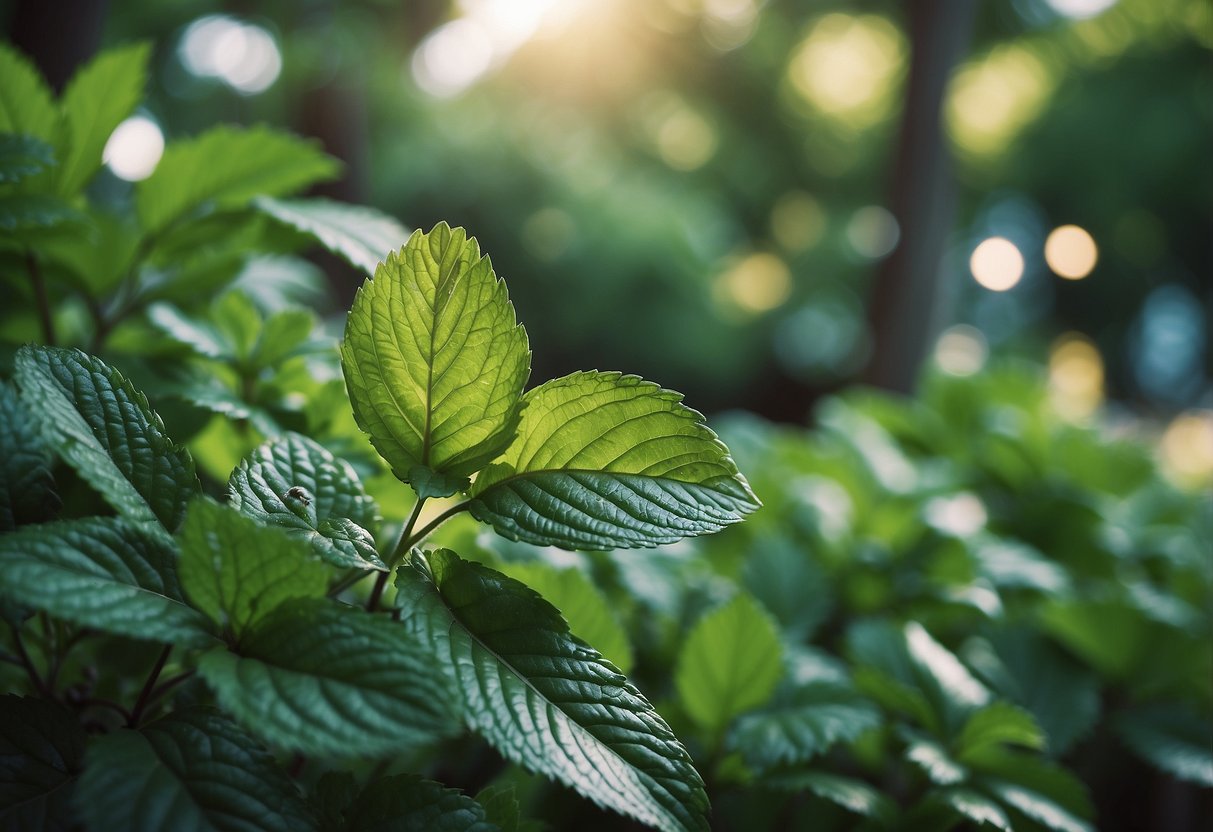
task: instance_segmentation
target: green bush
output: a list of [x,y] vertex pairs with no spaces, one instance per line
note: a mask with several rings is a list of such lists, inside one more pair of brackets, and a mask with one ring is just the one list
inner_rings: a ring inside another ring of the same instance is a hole
[[[16,342],[12,380],[0,386],[0,598],[7,627],[0,719],[0,829],[436,829],[619,828],[618,812],[658,828],[994,828],[1074,830],[1196,823],[1213,787],[1213,571],[1209,501],[1165,485],[1144,445],[1059,420],[1032,371],[1006,366],[972,378],[929,376],[914,402],[857,391],[823,402],[812,432],[737,415],[716,425],[734,455],[674,393],[619,373],[577,373],[528,390],[530,348],[492,265],[460,228],[412,233],[370,209],[289,196],[336,171],[336,163],[307,143],[267,129],[220,128],[170,145],[154,174],[116,202],[84,189],[98,169],[105,138],[138,102],[147,50],[120,49],[87,66],[58,102],[17,54],[0,47],[0,225],[4,281],[19,299],[2,336]],[[336,330],[310,312],[323,288],[298,252],[316,241],[371,275]]]

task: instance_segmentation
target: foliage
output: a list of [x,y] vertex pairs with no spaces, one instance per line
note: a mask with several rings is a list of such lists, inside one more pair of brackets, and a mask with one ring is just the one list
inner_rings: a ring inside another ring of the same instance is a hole
[[[913,402],[857,391],[823,401],[813,432],[735,416],[717,434],[672,391],[622,373],[579,372],[526,389],[531,351],[501,281],[473,238],[445,224],[412,233],[369,209],[292,195],[333,172],[335,163],[306,142],[266,129],[223,128],[170,144],[160,168],[115,208],[85,190],[107,133],[138,97],[117,94],[100,110],[72,89],[141,87],[147,51],[137,47],[100,57],[58,102],[17,54],[3,47],[0,200],[37,222],[0,238],[0,257],[42,319],[0,390],[0,609],[7,626],[0,720],[0,828],[529,829],[539,820],[570,827],[618,825],[596,805],[658,828],[952,828],[966,823],[1018,830],[1090,830],[1116,806],[1116,777],[1159,770],[1193,803],[1213,781],[1210,518],[1208,503],[1163,485],[1144,446],[1060,420],[1030,372],[1007,366],[976,377],[929,376]],[[317,283],[297,255],[312,239],[367,272],[337,344],[306,307]],[[74,298],[54,310],[44,300],[48,283]]]

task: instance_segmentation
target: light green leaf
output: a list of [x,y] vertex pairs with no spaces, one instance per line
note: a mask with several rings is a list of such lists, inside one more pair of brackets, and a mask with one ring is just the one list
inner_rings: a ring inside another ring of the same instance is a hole
[[707,797],[687,752],[637,689],[596,651],[573,636],[557,610],[524,585],[486,567],[463,560],[447,549],[430,553],[428,562],[418,553],[400,570],[397,581],[401,622],[413,641],[428,648],[453,678],[465,719],[508,759],[567,784],[596,803],[664,830],[706,829]]
[[85,745],[85,735],[75,715],[57,703],[35,698],[0,695],[0,831],[5,832],[54,832],[74,827],[76,821],[69,807],[69,799],[82,764]]
[[138,731],[120,730],[93,740],[86,754],[84,771],[76,789],[74,804],[90,830],[174,830],[262,832],[304,832],[318,829],[293,783],[268,752],[231,721],[211,710],[200,709],[173,714]]
[[739,594],[733,600],[702,617],[689,634],[679,656],[675,680],[682,703],[691,717],[707,732],[712,735],[724,730],[733,717],[767,702],[783,674],[781,658],[782,650],[776,625],[767,613],[747,594]]
[[896,816],[897,806],[892,800],[865,782],[855,779],[817,771],[802,771],[773,776],[765,779],[763,783],[774,788],[798,791],[807,790],[815,795],[855,814],[887,823]]
[[1091,832],[1093,827],[1084,820],[1092,816],[1093,810],[1084,784],[1067,769],[1035,756],[994,747],[981,756],[979,775],[974,778],[975,787],[999,800],[1003,805],[1059,832]]
[[963,727],[955,745],[959,759],[963,761],[976,755],[992,745],[1013,744],[1034,749],[1042,749],[1045,744],[1045,737],[1030,714],[1017,706],[1001,701],[997,701],[972,713]]
[[1154,705],[1140,707],[1119,715],[1115,724],[1120,736],[1134,752],[1160,769],[1179,778],[1207,788],[1213,788],[1213,722],[1208,716],[1202,717],[1186,706],[1178,705]]
[[750,766],[761,771],[784,765],[800,764],[826,751],[836,743],[853,741],[863,733],[880,725],[880,714],[865,698],[849,686],[829,683],[813,683],[796,688],[783,702],[744,715],[738,719],[728,737],[728,747],[742,753]]
[[988,825],[1005,832],[1013,832],[1013,828],[1004,810],[992,799],[972,789],[961,787],[950,787],[936,791],[936,796],[964,818],[980,826]]
[[312,558],[306,545],[289,537],[283,530],[262,525],[230,508],[201,497],[193,502],[178,538],[182,553],[179,569],[182,585],[190,601],[236,638],[241,638],[250,626],[290,599],[324,596],[327,588],[329,569],[323,562]]
[[105,51],[79,70],[67,85],[62,98],[63,115],[67,134],[66,148],[61,166],[55,170],[56,192],[65,196],[73,196],[93,177],[101,165],[104,146],[114,130],[134,109],[141,100],[146,79],[150,44],[142,43]]
[[185,604],[178,578],[176,554],[161,534],[152,534],[120,517],[81,519],[31,526],[0,536],[0,564],[5,578],[0,588],[5,596],[23,604],[84,626],[136,638],[195,645],[212,643],[207,619]]
[[[224,416],[229,420],[246,420],[262,436],[277,435],[283,431],[272,415],[265,409],[246,402],[215,378],[205,376],[197,381],[190,381],[177,385],[166,385],[164,390],[202,409]],[[247,448],[247,442],[241,439],[235,458]],[[221,479],[224,471],[214,475]]]
[[705,423],[702,415],[680,403],[682,396],[639,378],[616,373],[580,372],[544,384],[526,393],[518,436],[499,461],[480,473],[472,489],[471,513],[511,539],[566,548],[596,549],[648,547],[721,530],[760,505],[723,445]]
[[50,144],[33,136],[11,133],[0,133],[0,183],[16,182],[35,174],[55,164],[54,149]]
[[149,407],[146,399],[122,374],[99,359],[77,350],[27,345],[17,352],[14,371],[26,405],[40,416],[44,438],[64,460],[122,514],[137,523],[159,523],[171,532],[179,526],[189,500],[201,490],[189,451],[171,442],[158,415]]
[[295,191],[315,182],[333,178],[340,166],[313,143],[263,127],[243,128],[220,126],[196,137],[169,144],[154,173],[136,186],[136,202],[139,216],[146,232],[156,234],[205,204],[226,208],[242,206],[259,194],[280,195]]
[[220,704],[266,741],[311,755],[372,756],[394,754],[457,733],[458,724],[452,710],[455,703],[442,667],[432,660],[430,648],[409,639],[406,631],[384,616],[372,614],[321,599],[305,599],[286,604],[257,624],[240,642],[239,655],[219,649],[202,655],[198,670],[215,691]]
[[498,832],[499,827],[489,822],[481,804],[457,790],[445,788],[442,784],[413,775],[404,774],[373,781],[345,811],[346,828],[360,832]]
[[40,434],[36,423],[11,386],[0,381],[0,531],[11,530],[22,524],[43,522],[54,518],[61,501],[55,491],[52,470],[53,459]]
[[252,356],[254,366],[261,368],[274,368],[301,349],[305,344],[316,324],[316,319],[310,311],[305,309],[283,309],[266,318],[259,334]]
[[576,569],[559,569],[541,562],[507,563],[500,566],[503,573],[531,588],[559,610],[576,636],[594,647],[623,673],[629,673],[633,660],[632,649],[624,629],[606,597],[582,572]]
[[0,42],[0,77],[5,81],[0,86],[0,132],[25,134],[52,143],[56,143],[60,115],[50,89],[30,60],[9,43]]
[[337,566],[381,569],[385,568],[375,549],[373,535],[378,529],[380,520],[376,503],[366,493],[356,473],[348,463],[336,458],[324,447],[303,435],[288,433],[257,448],[232,473],[228,488],[230,503],[240,511],[262,522],[287,529],[289,533],[306,540],[324,560]]
[[0,231],[14,232],[56,228],[68,224],[83,224],[86,220],[85,216],[60,198],[42,194],[9,194],[0,196]]
[[263,325],[263,317],[250,296],[244,292],[232,290],[222,293],[210,306],[210,321],[222,340],[227,346],[223,356],[239,363],[250,363]]
[[477,243],[460,228],[452,230],[443,222],[427,234],[416,231],[401,250],[392,253],[359,290],[348,318],[341,350],[342,364],[356,420],[399,478],[411,483],[414,468],[421,467],[456,478],[470,476],[502,452],[515,433],[522,390],[529,374],[529,350],[525,331],[517,322],[503,282],[497,278],[487,257],[482,257]]
[[261,196],[253,201],[256,207],[280,222],[309,234],[331,251],[341,256],[355,267],[369,274],[374,274],[378,265],[386,259],[389,253],[397,251],[409,238],[409,231],[392,217],[367,207],[346,204],[324,199],[280,200]]
[[233,357],[232,348],[223,334],[207,321],[199,321],[185,315],[173,305],[165,302],[158,302],[150,305],[146,313],[150,322],[175,341],[189,347],[200,356],[215,359],[228,359]]

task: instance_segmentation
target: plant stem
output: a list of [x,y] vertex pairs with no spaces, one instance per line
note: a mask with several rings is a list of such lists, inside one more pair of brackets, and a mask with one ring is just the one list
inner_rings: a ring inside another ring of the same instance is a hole
[[152,692],[174,646],[169,644],[164,647],[146,681],[135,705],[130,714],[128,725],[132,728],[137,727],[140,719],[149,703]]
[[38,693],[48,698],[52,698],[52,693],[37,670],[23,642],[19,629],[12,627],[14,643],[20,663],[25,669],[30,679]]
[[25,256],[26,263],[35,297],[44,338],[48,345],[55,346],[57,339],[45,284],[37,258],[32,251],[27,250]]
[[403,536],[400,543],[393,554],[391,566],[399,565],[408,551],[415,545],[423,540],[445,521],[469,507],[471,501],[466,501],[452,506],[441,513],[413,535],[408,537]]
[[402,529],[400,537],[388,566],[389,570],[379,574],[367,604],[367,610],[372,611],[376,610],[388,579],[399,561],[398,554],[405,546],[420,516],[423,507],[426,501],[426,497],[419,497],[411,513]]
[[161,683],[154,689],[148,699],[149,706],[157,702],[173,688],[195,675],[195,670],[188,670]]

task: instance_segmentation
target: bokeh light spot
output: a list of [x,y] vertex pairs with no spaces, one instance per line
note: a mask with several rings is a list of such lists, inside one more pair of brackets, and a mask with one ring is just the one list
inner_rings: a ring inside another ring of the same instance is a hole
[[771,211],[770,222],[772,237],[785,249],[792,252],[801,252],[810,249],[823,238],[827,222],[826,214],[820,202],[809,194],[802,191],[791,191],[782,195],[776,202]]
[[993,237],[985,240],[976,247],[970,259],[970,269],[973,276],[980,285],[993,291],[1006,291],[1018,284],[1023,275],[1025,265],[1023,257],[1018,248],[1011,241],[1001,237]]
[[268,31],[257,25],[244,23],[225,15],[211,15],[197,20],[186,29],[178,48],[179,57],[186,69],[196,76],[217,78],[242,94],[249,95],[261,92],[273,84],[281,72],[282,60],[277,44]]
[[900,238],[900,228],[895,217],[884,207],[872,205],[858,209],[853,215],[846,228],[846,236],[849,243],[856,253],[867,259],[878,259],[886,256],[894,250]]
[[1046,240],[1044,250],[1045,259],[1050,268],[1059,276],[1072,280],[1079,280],[1089,275],[1096,265],[1098,258],[1098,249],[1093,238],[1087,231],[1076,225],[1064,225],[1053,230]]
[[473,19],[461,18],[438,27],[424,39],[414,54],[412,61],[412,72],[418,87],[432,96],[441,98],[452,97],[468,88],[489,71],[493,60],[493,44],[489,33],[482,24]]
[[951,84],[946,105],[947,124],[951,137],[963,150],[978,156],[990,156],[1002,151],[1016,135],[1042,112],[1056,83],[1042,60],[1028,47],[1011,44],[997,47],[982,59],[969,63],[958,71]]
[[153,173],[163,154],[165,143],[163,133],[156,122],[142,115],[135,115],[121,122],[109,137],[103,151],[103,161],[118,178],[128,181],[139,181],[145,179]]
[[983,333],[975,327],[964,324],[957,324],[945,330],[940,336],[935,346],[934,357],[939,368],[949,374],[959,376],[973,375],[981,370],[988,358],[988,345]]
[[1058,14],[1072,19],[1086,19],[1094,17],[1108,10],[1118,2],[1118,0],[1046,0],[1049,6]]
[[660,125],[656,138],[659,153],[665,163],[676,170],[689,171],[700,167],[714,156],[717,142],[714,130],[702,116],[687,107],[681,107],[669,114]]
[[746,255],[740,259],[719,278],[717,286],[719,293],[734,306],[748,313],[757,314],[769,311],[783,304],[790,296],[792,285],[790,271],[782,259],[771,253],[759,252]]
[[1213,410],[1194,410],[1182,413],[1174,419],[1164,432],[1159,445],[1159,452],[1163,470],[1171,480],[1182,487],[1197,489],[1213,486]]
[[1104,366],[1101,355],[1090,339],[1080,333],[1070,332],[1062,335],[1053,344],[1050,351],[1048,370],[1050,399],[1057,412],[1065,418],[1077,421],[1084,420],[1096,411],[1103,400]]

